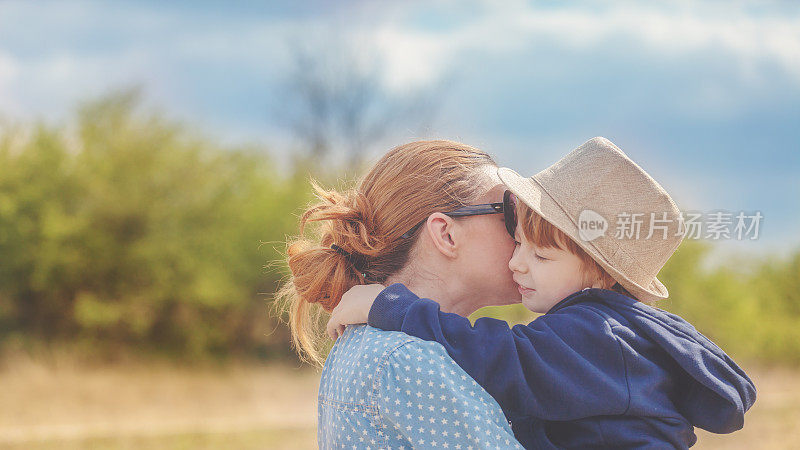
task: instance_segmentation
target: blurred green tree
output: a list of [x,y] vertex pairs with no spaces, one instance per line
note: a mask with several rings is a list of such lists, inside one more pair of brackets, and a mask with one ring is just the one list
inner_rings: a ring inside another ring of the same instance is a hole
[[[309,175],[328,185],[335,183],[342,170],[298,160],[289,167],[278,167],[265,149],[257,147],[226,148],[154,112],[141,112],[139,92],[134,89],[114,93],[82,105],[72,127],[53,127],[39,122],[28,127],[10,126],[0,131],[0,346],[65,343],[78,346],[91,356],[108,359],[120,352],[144,352],[188,360],[211,356],[245,356],[291,358],[287,332],[269,303],[286,268],[282,256],[287,235],[297,234],[298,216],[312,198]],[[800,365],[800,252],[795,251],[789,258],[732,259],[711,268],[706,265],[712,247],[707,242],[685,241],[659,275],[670,290],[670,298],[657,306],[682,315],[734,357],[765,363]],[[485,308],[471,317],[489,315],[518,323],[531,321],[535,316],[520,306]]]
[[21,132],[5,133],[0,144],[0,324],[2,333],[49,341],[75,339],[86,341],[94,349],[130,348],[162,351],[190,358],[208,354],[249,353],[287,353],[282,327],[276,337],[267,335],[279,325],[268,317],[265,302],[278,283],[279,272],[263,270],[266,262],[278,259],[284,236],[295,228],[298,209],[308,199],[308,182],[299,175],[283,175],[261,148],[223,149],[156,115],[138,112],[139,93],[132,89],[88,103],[80,109],[75,130],[55,130],[39,124],[26,138]]

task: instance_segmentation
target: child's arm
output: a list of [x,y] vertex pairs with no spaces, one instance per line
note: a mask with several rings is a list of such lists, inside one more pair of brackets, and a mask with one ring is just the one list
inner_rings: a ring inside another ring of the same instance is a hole
[[506,322],[489,318],[478,319],[473,327],[465,317],[441,312],[436,302],[418,297],[401,284],[393,284],[377,295],[368,317],[368,324],[386,330],[401,331],[420,338],[439,342],[456,362],[495,398],[509,417],[530,415],[549,420],[566,420],[595,415],[613,415],[626,413],[629,401],[624,359],[620,345],[604,318],[589,308],[574,307],[541,317],[526,326],[519,325],[510,330]]
[[343,333],[346,325],[359,324],[367,323],[367,317],[371,307],[376,298],[386,287],[378,283],[369,285],[358,285],[354,286],[344,293],[340,301],[332,312],[326,327],[326,331],[329,337],[334,340]]

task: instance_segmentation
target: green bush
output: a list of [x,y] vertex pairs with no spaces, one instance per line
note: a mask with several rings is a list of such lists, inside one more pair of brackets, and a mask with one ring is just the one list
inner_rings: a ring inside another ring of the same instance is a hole
[[800,295],[800,251],[785,259],[766,257],[753,261],[741,258],[733,258],[723,265],[708,269],[702,268],[711,248],[709,244],[686,240],[662,271],[660,277],[670,291],[670,297],[658,306],[681,315],[692,323],[700,331],[716,342],[731,355],[749,360],[768,363],[800,364]]
[[[263,148],[225,148],[153,113],[141,113],[134,91],[92,101],[78,111],[73,127],[44,126],[8,127],[0,133],[0,343],[76,343],[92,355],[106,357],[121,351],[164,355],[186,359],[230,355],[291,358],[286,327],[270,316],[270,301],[282,274],[285,237],[296,233],[298,215],[311,198],[306,168],[320,170],[322,166],[295,161],[289,171],[278,167]],[[735,357],[769,363],[800,365],[800,251],[789,258],[730,263],[711,269],[703,269],[711,246],[687,240],[659,275],[672,295],[658,306],[683,316]],[[521,306],[485,308],[472,316],[491,315],[517,323],[530,321],[535,316]],[[326,173],[314,173],[324,181],[332,181],[339,173],[328,167]]]
[[308,200],[307,180],[281,174],[262,149],[223,149],[156,115],[137,112],[137,95],[125,92],[88,104],[80,110],[75,130],[55,129],[40,124],[31,130],[7,130],[0,144],[0,334],[51,342],[83,339],[99,349],[127,348],[153,350],[190,358],[208,354],[247,353],[288,353],[285,331],[269,318],[266,304],[280,274],[264,269],[266,262],[279,259],[285,235],[294,231],[298,207]]

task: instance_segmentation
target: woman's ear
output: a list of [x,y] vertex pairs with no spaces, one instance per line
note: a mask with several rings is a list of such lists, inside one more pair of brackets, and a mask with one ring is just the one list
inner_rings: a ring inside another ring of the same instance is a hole
[[437,250],[444,255],[448,257],[453,258],[457,256],[457,250],[456,239],[454,239],[455,223],[454,219],[442,213],[433,213],[428,218],[425,226],[425,230],[428,234]]

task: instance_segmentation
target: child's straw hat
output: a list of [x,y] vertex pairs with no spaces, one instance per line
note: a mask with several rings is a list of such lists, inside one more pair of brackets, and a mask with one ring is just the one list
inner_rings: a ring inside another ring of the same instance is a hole
[[548,168],[529,178],[525,178],[508,168],[498,168],[498,174],[503,182],[516,196],[550,223],[567,234],[610,274],[618,282],[639,300],[648,303],[668,297],[668,290],[657,278],[657,274],[682,241],[683,230],[681,213],[667,192],[650,176],[609,140],[597,136],[585,143]]

